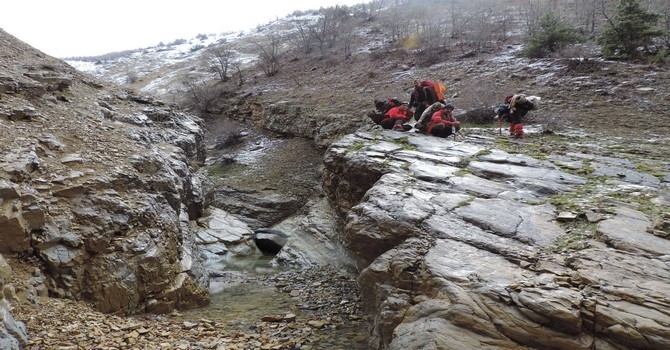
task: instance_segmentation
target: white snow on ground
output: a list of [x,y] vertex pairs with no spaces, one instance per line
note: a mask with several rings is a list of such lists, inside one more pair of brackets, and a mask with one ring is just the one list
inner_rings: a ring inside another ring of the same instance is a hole
[[[161,67],[170,66],[175,67],[169,74],[153,78],[143,87],[142,91],[160,94],[165,93],[169,87],[175,88],[174,80],[182,73],[188,72],[191,77],[201,75],[200,79],[211,78],[215,73],[208,71],[206,67],[202,67],[202,55],[206,53],[208,47],[221,43],[230,43],[232,47],[235,42],[245,36],[244,32],[227,32],[229,33],[199,35],[198,37],[187,40],[176,40],[172,43],[139,49],[127,55],[109,59],[93,57],[80,60],[67,60],[66,62],[78,70],[113,82],[120,85],[124,85],[128,83],[131,76],[137,79],[144,79]],[[238,52],[235,58],[237,63],[241,65],[251,64],[258,59],[257,55]]]

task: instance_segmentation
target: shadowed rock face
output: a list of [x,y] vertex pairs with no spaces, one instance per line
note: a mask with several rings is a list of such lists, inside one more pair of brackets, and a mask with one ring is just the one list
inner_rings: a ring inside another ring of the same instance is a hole
[[[636,171],[635,167],[621,159],[580,154],[548,156],[549,160],[541,160],[493,149],[493,140],[482,137],[469,137],[463,144],[427,136],[387,131],[369,133],[361,131],[332,145],[325,156],[325,190],[344,220],[343,239],[353,254],[361,271],[358,279],[366,310],[371,316],[372,335],[369,346],[374,349],[463,349],[497,348],[504,349],[537,348],[574,349],[615,348],[670,349],[670,293],[668,261],[669,241],[649,230],[654,224],[645,213],[621,203],[612,202],[616,209],[604,211],[604,220],[591,222],[592,234],[578,237],[557,219],[558,211],[549,201],[556,195],[568,195],[585,187],[590,179],[568,173],[556,164],[570,162],[574,166],[592,166],[606,184],[597,196],[620,192],[633,184],[640,193],[654,199],[656,205],[668,207],[667,185]],[[620,171],[608,171],[613,167],[620,167]],[[572,243],[570,250],[560,247]],[[377,174],[372,177],[359,174]]]
[[0,253],[36,257],[44,268],[44,282],[52,296],[90,301],[98,310],[110,313],[164,312],[206,304],[210,300],[207,292],[208,280],[194,246],[193,233],[189,222],[199,217],[203,211],[201,180],[195,173],[194,166],[204,161],[203,128],[199,118],[180,112],[152,98],[99,82],[74,70],[71,66],[38,52],[0,30],[0,45],[3,49],[0,79],[0,189]]
[[279,230],[273,229],[259,229],[254,232],[254,241],[259,250],[265,254],[272,255],[276,255],[286,245],[288,238],[286,234]]

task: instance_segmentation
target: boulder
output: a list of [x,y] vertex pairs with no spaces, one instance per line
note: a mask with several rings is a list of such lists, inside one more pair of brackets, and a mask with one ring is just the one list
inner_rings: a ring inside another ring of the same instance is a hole
[[265,254],[271,255],[275,255],[287,244],[288,237],[285,233],[279,230],[266,228],[255,230],[254,235],[254,241],[259,250]]

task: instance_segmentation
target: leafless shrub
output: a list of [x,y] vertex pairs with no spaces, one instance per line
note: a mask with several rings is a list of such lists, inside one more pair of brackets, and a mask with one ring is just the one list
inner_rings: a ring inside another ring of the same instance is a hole
[[204,114],[211,112],[211,109],[215,104],[219,96],[219,90],[203,82],[198,82],[186,81],[182,83],[186,88],[188,92],[187,96],[182,107],[196,110]]
[[293,31],[287,35],[286,40],[291,44],[299,51],[305,54],[311,53],[314,49],[315,44],[310,34],[310,30],[309,26],[308,21],[304,20],[294,22],[296,23]]
[[280,48],[282,44],[282,38],[277,35],[271,34],[267,34],[262,41],[256,43],[256,46],[259,50],[259,65],[263,71],[268,76],[273,76],[279,71],[280,55]]
[[566,67],[563,71],[568,74],[578,75],[592,73],[597,72],[602,70],[603,65],[604,65],[602,61],[585,59],[572,59],[568,60],[564,60]]
[[352,25],[345,25],[349,20],[350,12],[347,6],[341,6],[337,5],[333,7],[323,8],[319,10],[320,16],[314,23],[307,26],[307,32],[311,41],[316,43],[320,53],[324,58],[342,39],[346,56],[350,55],[350,43],[353,37]]
[[67,60],[75,60],[92,62],[101,61],[109,61],[131,56],[132,54],[143,51],[143,49],[134,49],[132,50],[127,50],[115,52],[107,53],[102,55],[92,56],[77,56],[65,58]]
[[237,66],[235,60],[237,53],[223,45],[218,46],[212,46],[207,49],[206,54],[209,65],[209,69],[217,74],[221,82],[225,82],[229,79],[228,74],[229,68]]

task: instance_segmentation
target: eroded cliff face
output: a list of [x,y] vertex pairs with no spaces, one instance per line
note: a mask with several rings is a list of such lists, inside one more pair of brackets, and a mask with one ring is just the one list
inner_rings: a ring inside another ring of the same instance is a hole
[[[667,211],[669,205],[667,165],[665,177],[638,172],[633,160],[595,154],[551,152],[538,159],[497,149],[493,138],[471,134],[462,142],[410,133],[370,129],[349,135],[330,147],[325,158],[324,188],[345,222],[342,237],[358,262],[360,273],[358,281],[371,327],[370,349],[510,349],[531,348],[554,349],[670,349],[670,265],[668,231],[658,224],[665,219],[650,214]],[[579,210],[572,213],[559,213],[557,198],[569,198]],[[643,202],[662,210],[648,211]]]
[[185,114],[159,101],[105,83],[80,73],[65,63],[39,52],[0,30],[0,159],[0,243],[0,252],[6,256],[29,258],[40,265],[49,295],[91,301],[98,310],[109,313],[166,312],[176,308],[194,307],[208,303],[208,278],[194,250],[191,222],[199,217],[203,211],[201,181],[195,172],[205,157],[202,122],[199,118]]

